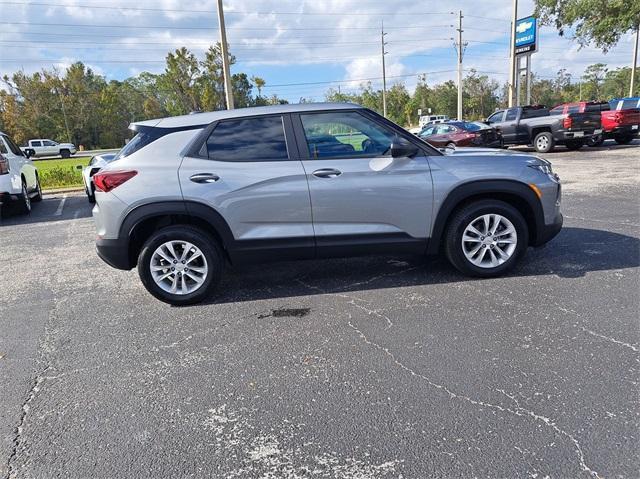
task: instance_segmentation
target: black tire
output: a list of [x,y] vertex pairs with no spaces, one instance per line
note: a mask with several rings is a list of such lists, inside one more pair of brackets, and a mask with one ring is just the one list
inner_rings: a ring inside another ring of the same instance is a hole
[[632,142],[634,138],[633,135],[618,135],[614,137],[615,141],[619,144],[624,145],[628,144]]
[[94,204],[95,204],[96,201],[95,196],[95,189],[92,183],[89,187],[85,187],[85,190],[89,203]]
[[[507,203],[496,200],[478,200],[466,205],[454,212],[445,232],[444,241],[444,248],[446,256],[453,266],[465,275],[485,278],[499,276],[512,269],[527,250],[529,233],[526,221],[517,209]],[[463,234],[468,225],[481,216],[486,214],[498,214],[509,220],[516,230],[517,240],[516,246],[510,258],[503,263],[493,268],[480,267],[472,263],[465,255],[462,240]]]
[[573,140],[569,141],[565,141],[565,147],[569,150],[573,151],[578,150],[584,146],[584,141],[582,140]]
[[[146,289],[156,298],[171,305],[180,306],[198,303],[209,297],[220,282],[224,268],[224,260],[219,246],[214,238],[197,228],[184,225],[166,227],[152,234],[140,251],[137,264],[138,272],[141,280]],[[151,259],[157,248],[169,241],[186,241],[196,246],[205,257],[208,271],[204,281],[200,287],[191,293],[182,295],[168,292],[161,288],[152,277],[151,268]]]
[[445,148],[453,149],[457,148],[456,147],[455,143],[451,142],[447,143]]
[[34,202],[41,202],[43,198],[43,196],[41,186],[39,179],[39,177],[36,173],[36,194],[31,200],[32,204]]
[[555,142],[553,136],[550,132],[545,131],[537,134],[534,139],[533,145],[537,152],[542,153],[547,153],[553,150]]
[[69,150],[67,149],[63,149],[59,151],[62,158],[67,159],[65,158],[70,158],[71,154]]
[[18,196],[18,200],[16,203],[16,211],[20,214],[29,214],[31,211],[31,199],[29,198],[26,183],[23,179],[22,184],[22,193]]
[[587,145],[590,147],[596,147],[601,146],[604,142],[604,136],[602,135],[594,135],[587,140]]

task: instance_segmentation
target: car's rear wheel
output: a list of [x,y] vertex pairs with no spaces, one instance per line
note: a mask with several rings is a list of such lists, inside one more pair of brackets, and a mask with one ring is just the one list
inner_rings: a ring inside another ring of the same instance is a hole
[[31,200],[28,194],[27,186],[25,181],[23,179],[22,184],[22,193],[18,196],[18,200],[16,206],[18,213],[25,214],[29,214],[31,211]]
[[581,140],[573,140],[571,141],[566,141],[565,146],[568,150],[573,150],[571,151],[577,150],[583,147],[585,143]]
[[633,139],[633,135],[618,135],[614,137],[615,141],[619,144],[629,144]]
[[65,158],[70,158],[71,154],[69,150],[67,149],[62,149],[60,152],[61,157],[67,159]]
[[43,198],[43,196],[40,181],[38,175],[36,175],[36,195],[30,200],[33,202],[41,202]]
[[455,149],[456,147],[455,143],[454,142],[450,142],[446,144],[446,148],[451,149]]
[[591,137],[587,140],[587,145],[590,147],[596,147],[602,145],[604,142],[604,137],[601,133],[600,135],[595,135]]
[[505,202],[494,200],[481,200],[469,204],[458,210],[454,215],[448,225],[445,236],[445,254],[454,267],[464,274],[479,277],[492,277],[505,273],[514,267],[518,260],[525,252],[528,246],[528,228],[525,220],[518,210]]
[[548,153],[553,149],[554,145],[554,140],[552,134],[549,132],[540,132],[535,136],[534,140],[533,145],[537,152],[542,153]]
[[166,227],[156,232],[147,240],[138,257],[138,271],[142,282],[148,291],[159,300],[174,305],[186,305],[200,302],[210,295],[221,279],[224,263],[219,247],[214,239],[199,229],[184,225]]

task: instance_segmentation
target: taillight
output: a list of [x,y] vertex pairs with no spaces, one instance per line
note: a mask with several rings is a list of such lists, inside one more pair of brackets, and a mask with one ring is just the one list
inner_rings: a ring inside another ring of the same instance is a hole
[[1,154],[0,155],[0,175],[7,174],[9,173],[9,164],[8,159]]
[[565,117],[563,121],[563,128],[566,129],[570,129],[572,126],[572,118],[570,117]]
[[133,170],[117,170],[115,171],[105,171],[96,173],[93,177],[93,181],[97,189],[104,192],[108,192],[119,186],[133,177],[137,175],[137,171]]

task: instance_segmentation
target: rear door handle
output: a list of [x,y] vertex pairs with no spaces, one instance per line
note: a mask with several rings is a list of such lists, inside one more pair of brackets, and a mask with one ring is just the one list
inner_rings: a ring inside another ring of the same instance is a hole
[[320,178],[334,178],[339,176],[343,173],[339,170],[330,168],[325,168],[323,169],[319,169],[313,172],[312,174],[317,177]]
[[192,182],[199,183],[212,183],[216,182],[221,178],[217,175],[212,173],[199,173],[191,176],[190,179]]

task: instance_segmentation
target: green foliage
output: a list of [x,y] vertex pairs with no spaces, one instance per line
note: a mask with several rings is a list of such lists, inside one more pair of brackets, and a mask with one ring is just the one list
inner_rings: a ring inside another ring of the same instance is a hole
[[567,34],[567,29],[573,27],[577,41],[582,45],[592,43],[605,51],[616,45],[622,35],[637,28],[640,23],[640,1],[634,0],[535,0],[536,12],[545,23],[555,25],[561,36]]

